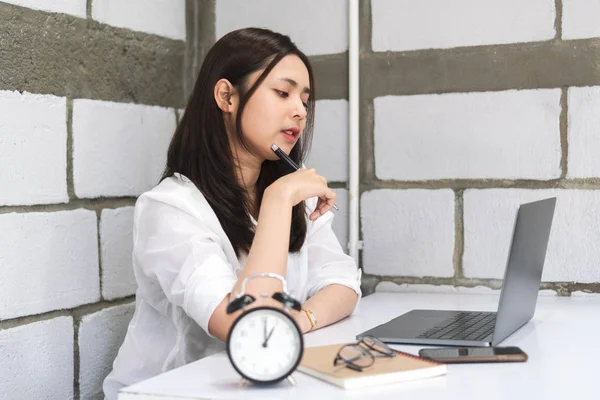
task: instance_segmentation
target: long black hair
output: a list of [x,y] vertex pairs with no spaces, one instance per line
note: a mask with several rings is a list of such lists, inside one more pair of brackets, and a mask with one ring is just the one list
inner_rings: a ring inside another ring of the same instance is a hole
[[[241,117],[248,100],[276,64],[287,55],[297,55],[308,69],[311,94],[309,101],[305,128],[301,139],[291,151],[290,156],[299,166],[305,158],[311,143],[314,114],[314,80],[312,68],[306,55],[299,50],[289,37],[266,29],[246,28],[228,33],[215,43],[206,56],[185,110],[169,146],[166,166],[162,180],[177,172],[189,178],[202,193],[212,208],[231,242],[238,258],[242,252],[248,252],[254,238],[254,229],[250,216],[253,212],[247,191],[238,183],[234,157],[230,146],[223,115],[214,98],[213,91],[216,84],[220,79],[227,79],[236,89],[239,95],[239,105],[236,117],[236,131],[235,138],[244,148],[249,149],[242,132]],[[256,185],[256,206],[260,205],[265,189],[278,178],[290,172],[286,164],[279,161],[265,160],[262,165]],[[290,235],[289,252],[298,252],[305,241],[307,227],[305,203],[301,202],[293,208]],[[249,74],[264,70],[251,88],[247,87]]]

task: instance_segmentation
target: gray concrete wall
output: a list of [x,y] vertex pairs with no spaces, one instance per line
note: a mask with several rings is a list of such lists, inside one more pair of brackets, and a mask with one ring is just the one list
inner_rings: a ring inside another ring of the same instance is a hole
[[147,0],[73,0],[57,2],[26,0],[0,1],[0,360],[0,399],[102,399],[101,386],[121,343],[133,311],[135,287],[131,264],[133,206],[138,195],[156,184],[164,164],[166,148],[176,124],[179,109],[183,107],[195,55],[196,39],[186,40],[186,18],[196,2]]

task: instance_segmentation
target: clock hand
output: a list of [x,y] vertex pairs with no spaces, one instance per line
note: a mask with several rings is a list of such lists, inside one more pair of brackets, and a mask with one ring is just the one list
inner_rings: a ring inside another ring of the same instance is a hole
[[[263,328],[264,336],[264,343],[266,343],[268,339],[267,338],[267,319],[265,318],[263,318],[263,323],[264,330]],[[264,345],[263,343],[263,347],[267,347]]]
[[265,347],[266,349],[268,341],[272,335],[276,324],[272,327],[272,328],[268,335],[265,339],[263,343],[263,347]]

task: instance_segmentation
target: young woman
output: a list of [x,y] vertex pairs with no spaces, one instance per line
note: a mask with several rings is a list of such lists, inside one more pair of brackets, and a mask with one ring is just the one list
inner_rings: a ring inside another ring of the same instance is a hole
[[[196,360],[223,349],[229,329],[239,312],[227,316],[225,309],[231,296],[240,292],[242,280],[250,275],[266,272],[276,273],[286,278],[288,289],[295,298],[303,303],[303,311],[292,313],[304,333],[331,324],[349,315],[354,309],[361,294],[357,268],[352,258],[344,254],[331,228],[335,195],[324,178],[311,169],[290,170],[270,148],[275,143],[300,166],[310,145],[314,115],[314,79],[309,60],[286,36],[262,29],[248,28],[232,32],[218,40],[206,56],[188,104],[170,145],[165,173],[160,185],[139,197],[135,207],[133,265],[138,286],[135,312],[111,372],[104,382],[104,391],[109,400],[115,399],[120,388]],[[245,290],[257,299],[250,307],[276,302],[259,294],[282,291],[279,280],[262,278],[249,280]]]

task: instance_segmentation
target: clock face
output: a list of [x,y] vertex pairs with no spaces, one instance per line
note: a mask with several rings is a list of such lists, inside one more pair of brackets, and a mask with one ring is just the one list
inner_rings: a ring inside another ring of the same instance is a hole
[[257,307],[241,315],[232,326],[227,344],[228,355],[235,369],[245,378],[256,383],[273,383],[286,377],[295,370],[302,356],[303,350],[303,341],[301,332],[292,318],[285,311],[269,307]]

